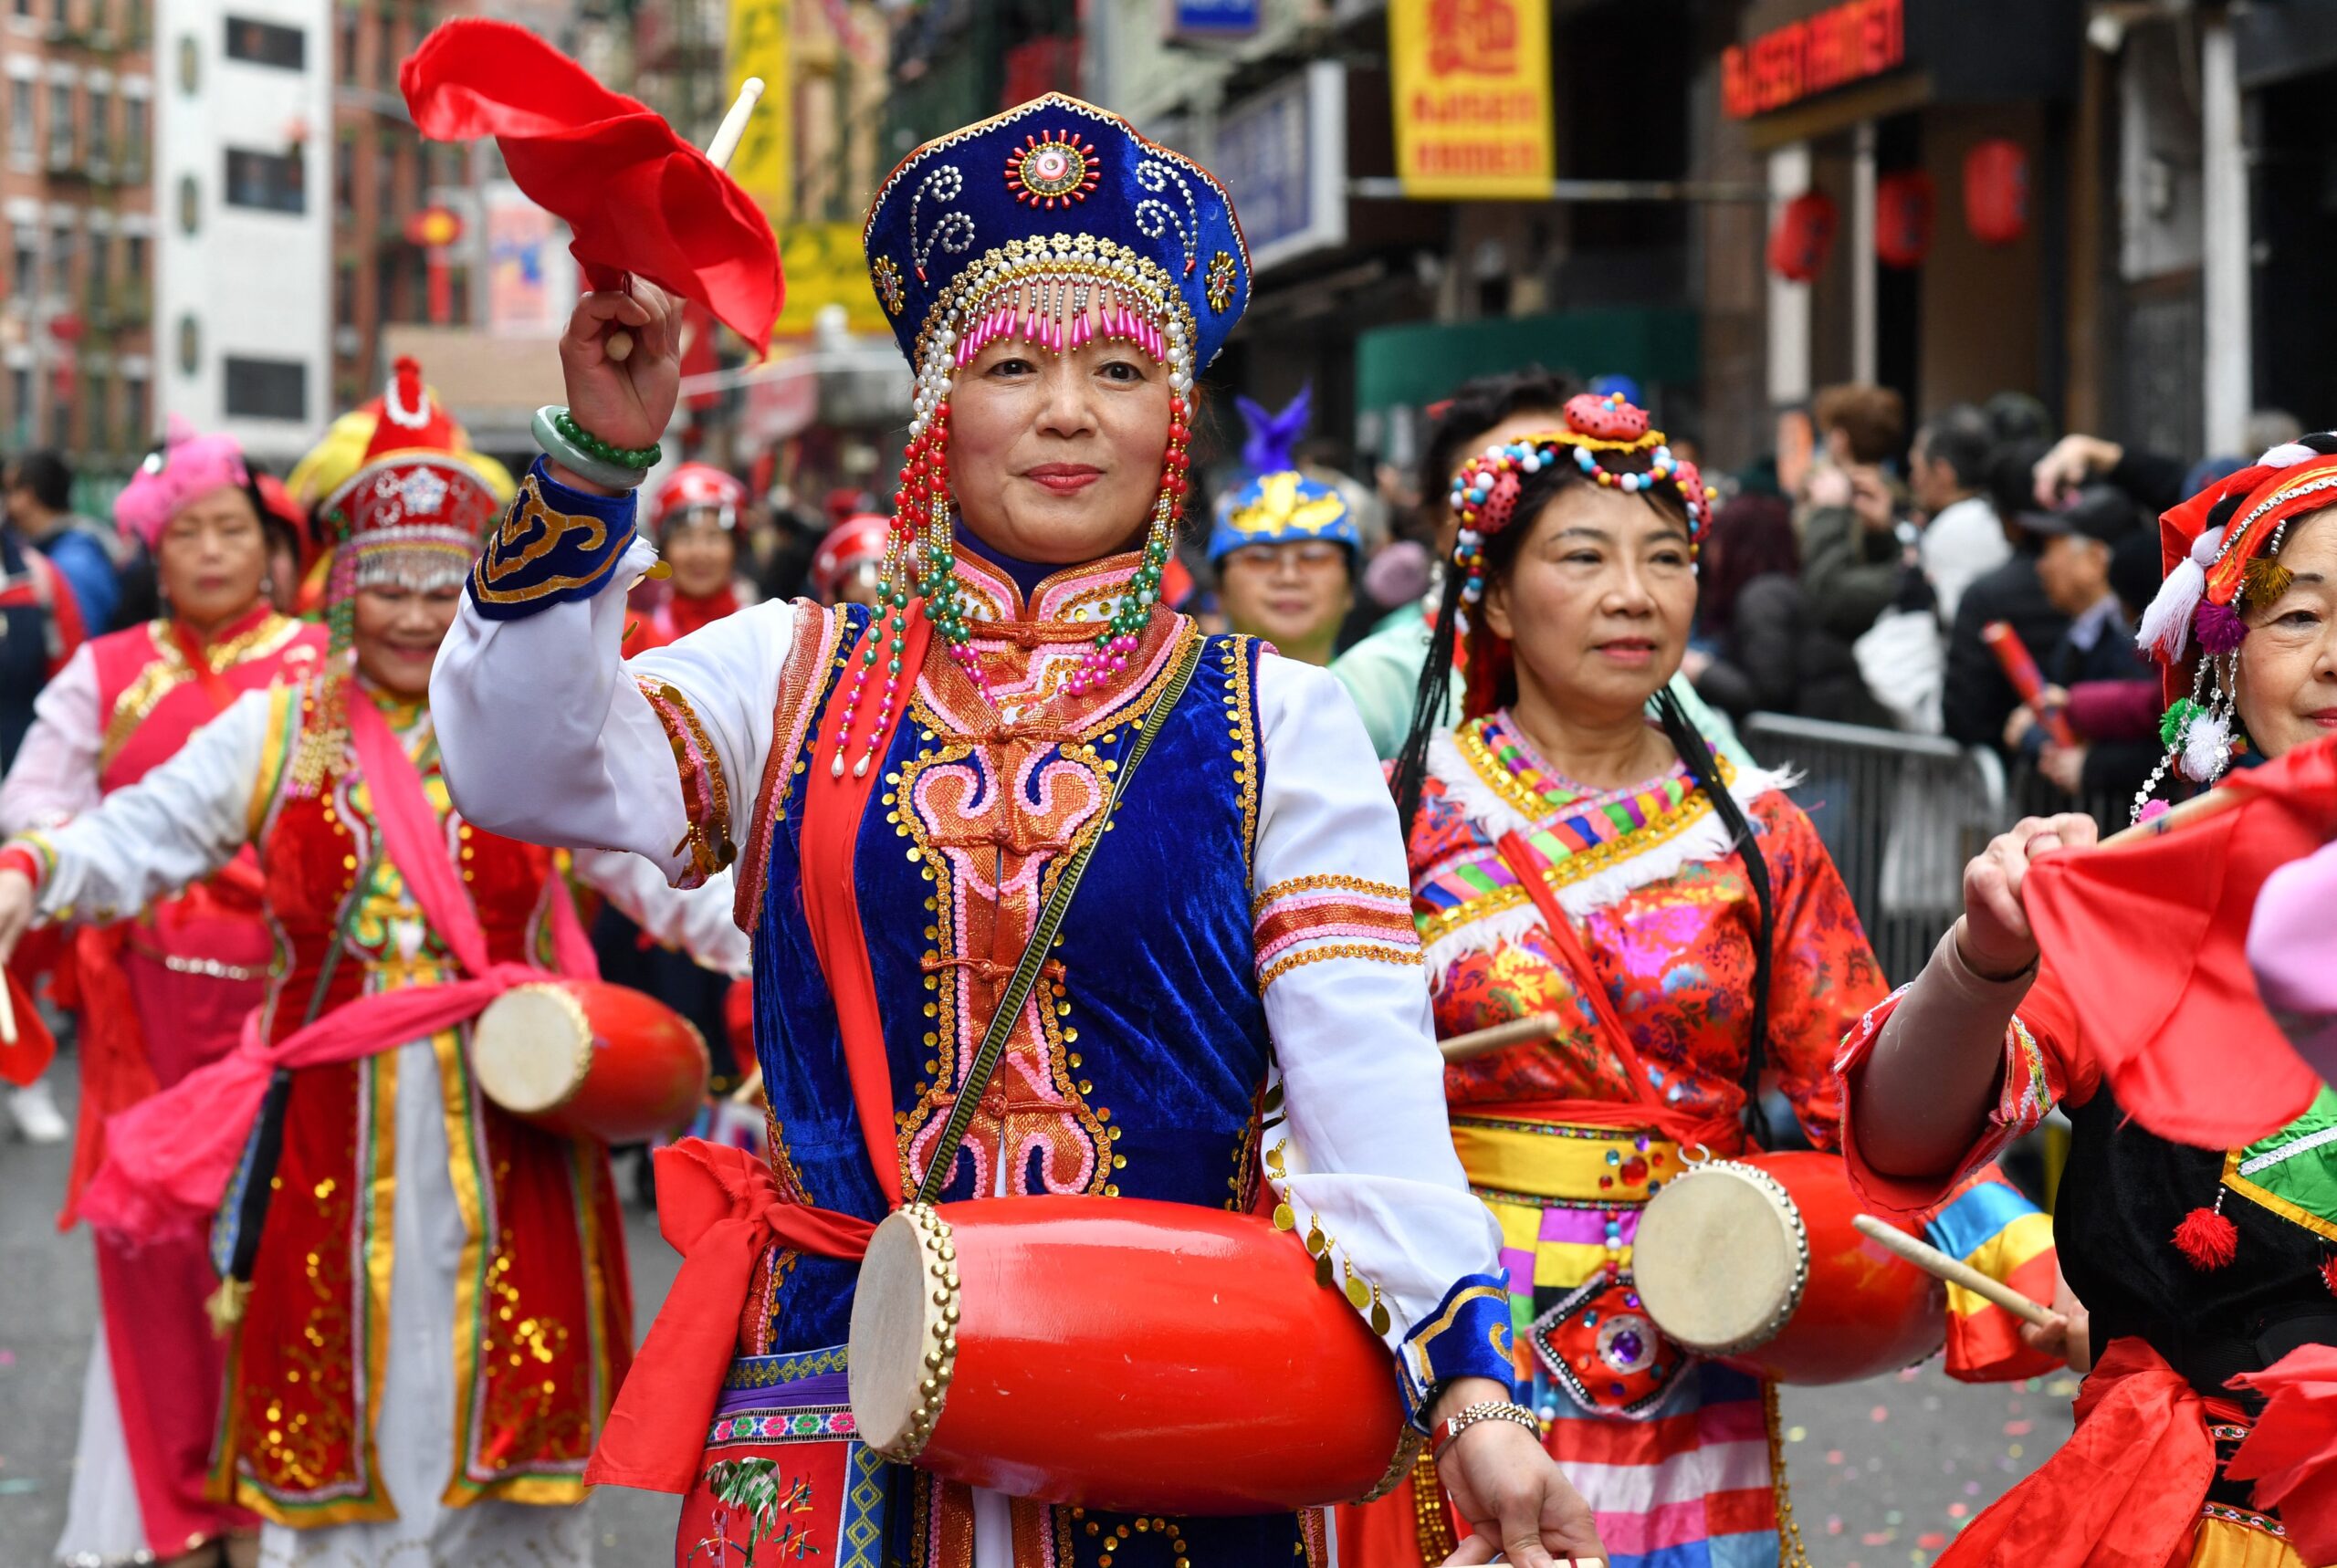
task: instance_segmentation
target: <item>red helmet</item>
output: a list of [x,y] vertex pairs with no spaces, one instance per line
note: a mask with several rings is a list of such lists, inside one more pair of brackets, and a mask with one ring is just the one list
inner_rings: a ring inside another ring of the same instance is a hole
[[892,519],[879,515],[860,513],[838,523],[824,538],[813,558],[808,579],[813,596],[823,603],[832,602],[849,574],[858,566],[883,560]]
[[726,531],[739,528],[749,497],[743,483],[707,463],[689,463],[678,466],[659,491],[653,511],[653,529],[661,538],[671,525],[686,514],[711,510]]

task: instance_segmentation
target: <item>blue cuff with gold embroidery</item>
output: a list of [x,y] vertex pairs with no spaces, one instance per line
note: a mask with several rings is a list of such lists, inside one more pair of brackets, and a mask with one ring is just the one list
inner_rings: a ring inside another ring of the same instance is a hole
[[1426,1407],[1441,1385],[1461,1376],[1485,1377],[1508,1387],[1514,1384],[1512,1308],[1506,1284],[1499,1274],[1466,1276],[1452,1287],[1437,1309],[1414,1326],[1399,1349],[1399,1375],[1410,1416],[1414,1427],[1424,1431]]
[[561,602],[592,598],[614,578],[617,564],[634,535],[635,497],[630,493],[614,497],[589,495],[552,480],[541,457],[530,468],[470,575],[467,591],[478,613],[490,620],[518,619]]

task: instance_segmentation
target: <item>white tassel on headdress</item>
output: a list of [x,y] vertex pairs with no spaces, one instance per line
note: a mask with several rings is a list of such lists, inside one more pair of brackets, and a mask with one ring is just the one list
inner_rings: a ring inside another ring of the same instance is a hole
[[2182,661],[2187,648],[2193,618],[2206,591],[2206,569],[2213,564],[2224,538],[2225,529],[2220,527],[2203,532],[2185,559],[2175,565],[2143,613],[2137,637],[2137,646],[2146,653],[2155,653],[2170,664]]
[[2230,759],[2231,737],[2228,718],[2217,708],[2200,709],[2186,724],[2181,739],[2182,752],[2179,768],[2185,777],[2201,784],[2211,783],[2222,774]]
[[2270,448],[2258,461],[2256,465],[2280,468],[2289,467],[2321,455],[2311,448],[2298,443],[2287,443]]

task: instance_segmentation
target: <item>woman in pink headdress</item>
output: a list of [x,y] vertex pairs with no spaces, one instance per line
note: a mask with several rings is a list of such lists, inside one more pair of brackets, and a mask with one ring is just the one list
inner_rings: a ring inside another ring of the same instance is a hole
[[[264,503],[236,443],[174,425],[169,444],[149,458],[116,503],[116,521],[153,556],[166,614],[87,643],[40,695],[33,726],[0,790],[0,834],[54,828],[148,774],[243,694],[312,672],[324,646],[324,631],[277,614],[265,591],[268,561]],[[218,1282],[200,1240],[166,1240],[131,1255],[102,1237],[97,1246],[102,1318],[85,1387],[79,1462],[60,1558],[71,1562],[129,1562],[142,1552],[169,1562],[257,1521],[204,1496],[225,1354],[202,1310]],[[77,933],[71,964],[80,999],[82,1064],[79,1136],[63,1217],[73,1222],[82,1184],[103,1155],[103,1119],[225,1052],[264,991],[274,945],[261,911],[257,872],[247,852],[180,894]]]

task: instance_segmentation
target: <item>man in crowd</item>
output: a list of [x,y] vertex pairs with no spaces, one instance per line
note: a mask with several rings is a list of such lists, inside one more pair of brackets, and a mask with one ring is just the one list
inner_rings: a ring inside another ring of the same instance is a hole
[[40,449],[19,459],[8,475],[5,500],[7,525],[16,538],[46,554],[69,585],[87,632],[93,636],[110,629],[121,594],[119,567],[105,527],[71,512],[72,469],[58,453]]

